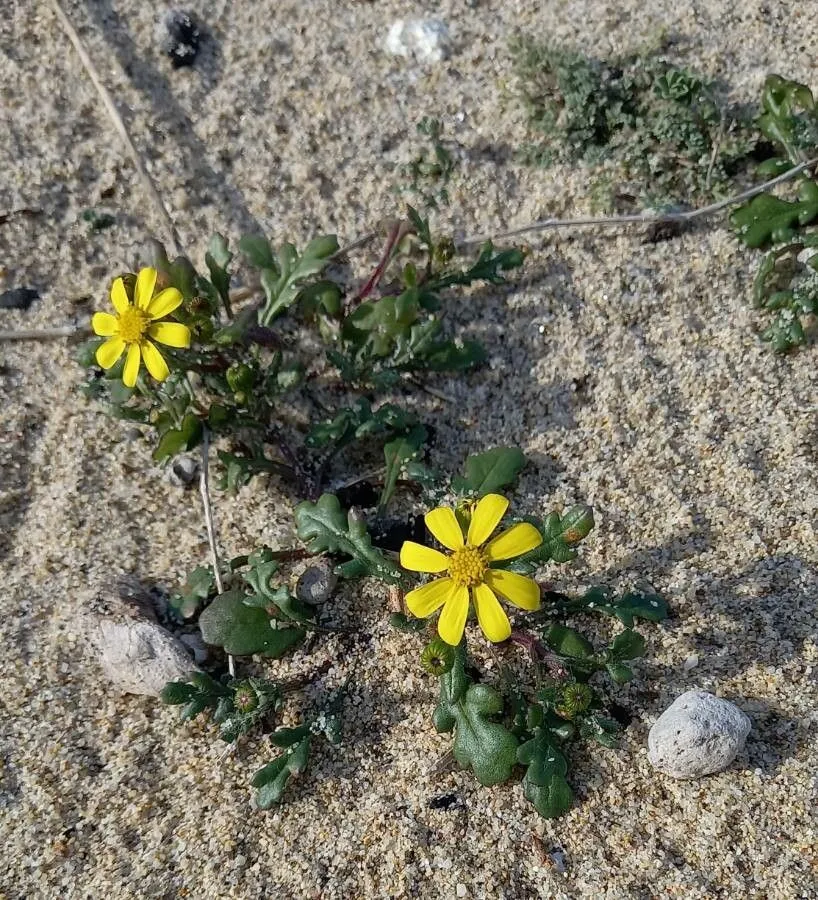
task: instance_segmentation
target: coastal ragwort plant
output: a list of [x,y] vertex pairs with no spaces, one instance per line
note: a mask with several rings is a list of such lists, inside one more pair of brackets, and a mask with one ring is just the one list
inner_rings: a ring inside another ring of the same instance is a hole
[[[563,814],[573,802],[565,746],[576,737],[615,747],[619,724],[605,712],[611,696],[597,676],[602,672],[616,685],[635,677],[629,662],[645,653],[645,639],[632,627],[636,618],[658,623],[668,614],[664,600],[651,592],[632,591],[619,599],[604,587],[594,587],[575,598],[542,589],[532,577],[547,562],[570,562],[594,525],[591,509],[583,504],[547,516],[512,519],[492,538],[507,516],[509,503],[498,491],[510,487],[526,460],[517,448],[498,448],[467,458],[465,476],[452,479],[426,466],[417,504],[427,506],[446,496],[451,504],[433,507],[421,518],[426,529],[449,553],[406,539],[399,552],[378,545],[369,529],[383,512],[375,507],[345,510],[334,493],[298,503],[293,516],[302,548],[265,549],[233,561],[225,568],[226,590],[217,595],[208,580],[197,621],[205,643],[237,657],[280,658],[302,643],[308,633],[355,632],[357,626],[329,622],[289,589],[281,577],[281,562],[322,555],[342,579],[374,578],[404,597],[406,612],[393,612],[389,622],[407,636],[427,634],[436,611],[444,607],[435,625],[439,636],[428,639],[419,654],[422,667],[439,679],[439,701],[432,718],[438,732],[453,733],[452,758],[485,785],[499,784],[522,770],[524,793],[543,817]],[[254,727],[267,727],[271,743],[284,751],[252,777],[262,809],[279,801],[290,778],[304,771],[316,735],[336,743],[342,732],[342,699],[348,684],[337,690],[298,726],[273,726],[288,688],[266,679],[197,676],[168,685],[162,699],[183,706],[183,719],[210,711],[223,739],[231,742]],[[528,665],[526,676],[517,678],[505,664],[492,685],[476,669],[483,643],[481,636],[507,653],[521,652]],[[566,622],[589,612],[613,617],[624,625],[605,648],[598,648]],[[411,580],[419,568],[442,577],[412,589]],[[500,596],[522,612],[512,624],[499,602]],[[477,622],[476,637],[467,623],[473,616]],[[468,642],[472,641],[477,654],[469,657]]]
[[[406,219],[392,223],[381,259],[365,282],[355,285],[339,264],[336,237],[320,235],[300,250],[288,242],[275,248],[262,236],[243,237],[238,246],[251,287],[234,291],[234,253],[218,233],[209,243],[203,275],[185,255],[170,260],[157,242],[152,263],[115,279],[110,290],[114,313],[97,312],[91,321],[97,337],[79,352],[90,371],[84,389],[114,416],[139,424],[155,436],[153,460],[165,464],[202,444],[205,515],[209,445],[216,444],[222,488],[235,491],[261,472],[279,478],[298,502],[292,515],[301,547],[259,547],[221,564],[211,536],[212,565],[198,565],[169,602],[170,616],[187,628],[195,627],[215,654],[206,670],[165,686],[163,701],[181,707],[183,721],[209,714],[222,739],[233,746],[248,735],[267,740],[278,752],[250,779],[261,809],[279,803],[289,783],[304,772],[319,737],[334,745],[341,741],[344,697],[352,685],[320,686],[321,671],[294,683],[273,677],[265,665],[332,635],[356,634],[361,624],[335,621],[331,605],[316,606],[292,584],[292,563],[318,558],[340,579],[372,578],[384,585],[384,597],[401,602],[388,621],[401,632],[430,635],[418,652],[422,665],[439,680],[439,700],[432,719],[438,731],[453,734],[452,758],[488,786],[522,773],[524,793],[543,817],[560,815],[572,804],[565,747],[575,736],[614,746],[617,725],[605,712],[610,697],[596,676],[604,672],[618,685],[634,677],[628,662],[645,652],[645,640],[631,628],[635,617],[658,623],[667,612],[660,597],[635,591],[619,599],[598,587],[575,599],[543,590],[533,577],[546,562],[570,562],[593,526],[592,510],[582,505],[541,517],[509,518],[506,495],[526,461],[520,449],[500,447],[467,457],[464,474],[451,479],[428,464],[425,447],[432,429],[401,397],[417,390],[422,373],[469,370],[484,361],[480,345],[446,335],[439,312],[446,298],[478,281],[498,284],[524,260],[521,251],[483,244],[470,264],[460,267],[451,241],[433,237],[428,221],[409,206]],[[333,492],[325,490],[329,468],[353,444],[359,451],[379,447],[383,464],[375,477],[355,479]],[[518,677],[505,664],[493,684],[477,669],[484,640],[472,637],[473,616],[485,640],[509,653],[521,648],[528,662],[527,675]],[[588,611],[612,615],[627,627],[598,650],[567,622]],[[403,524],[389,513],[402,491],[425,514]],[[425,585],[411,583],[417,572],[440,576]],[[519,611],[511,620],[500,599]]]

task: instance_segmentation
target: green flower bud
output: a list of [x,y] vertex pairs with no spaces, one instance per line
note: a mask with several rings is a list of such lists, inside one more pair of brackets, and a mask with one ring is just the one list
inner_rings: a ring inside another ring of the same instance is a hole
[[572,719],[580,713],[588,709],[593,699],[593,693],[591,688],[585,683],[574,683],[564,686],[562,700],[560,705],[556,707],[556,712],[564,718]]
[[259,704],[259,698],[257,693],[253,687],[249,682],[242,682],[235,687],[233,698],[233,704],[237,711],[244,714],[251,712],[257,708]]
[[424,669],[431,674],[439,677],[450,671],[453,666],[455,658],[455,649],[440,638],[436,638],[427,644],[421,655],[421,663]]

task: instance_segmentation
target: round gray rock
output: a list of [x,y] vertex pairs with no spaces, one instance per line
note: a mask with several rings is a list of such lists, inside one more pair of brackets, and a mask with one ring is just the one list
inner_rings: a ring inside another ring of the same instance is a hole
[[303,602],[314,605],[319,605],[327,601],[332,595],[337,585],[338,580],[333,570],[332,564],[327,561],[323,561],[308,567],[299,578],[296,587],[296,595]]
[[692,690],[683,694],[663,713],[650,730],[648,738],[649,760],[656,769],[677,779],[694,779],[726,769],[742,749],[751,728],[751,722],[747,715],[732,703],[701,690]]

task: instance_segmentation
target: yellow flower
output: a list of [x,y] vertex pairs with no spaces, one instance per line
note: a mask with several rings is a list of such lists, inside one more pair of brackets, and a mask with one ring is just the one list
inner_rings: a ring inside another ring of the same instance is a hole
[[137,275],[134,290],[134,303],[130,302],[122,276],[114,280],[111,291],[111,300],[117,315],[100,312],[93,315],[92,326],[95,334],[109,338],[96,351],[97,362],[104,369],[110,369],[127,350],[122,382],[128,387],[135,386],[142,358],[148,371],[157,381],[163,381],[169,376],[169,369],[163,357],[150,338],[171,347],[186,348],[190,346],[190,331],[185,325],[174,322],[157,322],[178,308],[182,302],[181,292],[171,286],[154,295],[158,271],[152,268],[142,268]]
[[425,521],[429,530],[440,543],[453,552],[449,556],[437,550],[409,541],[403,544],[400,555],[401,566],[409,570],[434,574],[447,572],[446,576],[432,581],[408,593],[405,599],[409,610],[418,618],[426,618],[442,606],[438,627],[439,636],[450,645],[457,646],[463,635],[471,597],[481,629],[491,642],[505,641],[511,633],[509,619],[497,599],[498,594],[519,608],[532,612],[540,606],[540,589],[534,580],[503,569],[490,568],[492,563],[511,559],[532,550],[542,543],[542,535],[532,524],[517,523],[488,541],[508,508],[508,499],[496,494],[488,494],[478,501],[472,511],[468,532],[465,537],[453,510],[442,506],[426,514]]

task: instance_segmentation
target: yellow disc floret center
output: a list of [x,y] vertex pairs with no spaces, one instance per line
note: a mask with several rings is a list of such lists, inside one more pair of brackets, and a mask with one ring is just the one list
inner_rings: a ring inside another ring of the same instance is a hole
[[135,343],[140,342],[150,323],[150,319],[145,312],[135,307],[130,307],[119,315],[119,336],[126,343]]
[[453,552],[449,560],[448,574],[457,584],[468,587],[473,587],[481,583],[487,567],[487,562],[484,556],[478,548],[467,545]]

